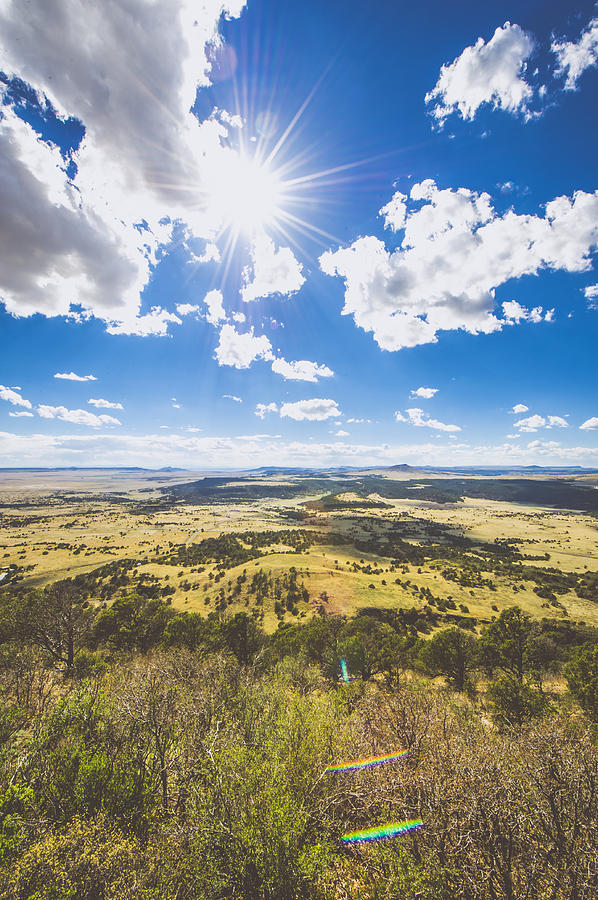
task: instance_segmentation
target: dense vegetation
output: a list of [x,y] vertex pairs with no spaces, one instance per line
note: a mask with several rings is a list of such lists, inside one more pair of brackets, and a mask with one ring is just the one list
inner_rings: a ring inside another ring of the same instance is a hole
[[[0,604],[0,897],[9,900],[76,898],[194,898],[246,900],[428,898],[591,900],[598,890],[598,758],[594,723],[598,721],[598,636],[593,629],[567,621],[533,621],[516,606],[505,610],[479,634],[452,626],[421,639],[419,611],[368,608],[350,620],[322,613],[301,624],[283,624],[269,637],[250,615],[180,613],[161,596],[146,596],[127,580],[127,562],[103,570],[103,580],[87,576],[60,581],[41,591],[2,591]],[[384,822],[420,817],[425,823],[421,831],[394,841],[346,848],[339,841],[344,832]],[[411,750],[403,761],[358,773],[325,773],[329,763],[401,750]],[[282,599],[302,591],[297,569],[275,580],[259,569],[250,579],[254,592],[279,591]],[[119,594],[107,605],[97,592],[109,579],[119,585]],[[345,658],[352,681],[339,680],[339,659]],[[558,689],[562,672],[570,692]]]
[[333,496],[338,493],[351,492],[365,498],[374,493],[386,499],[407,499],[439,503],[457,503],[465,497],[505,501],[598,513],[598,493],[593,486],[560,479],[501,478],[497,479],[453,478],[423,478],[414,485],[410,480],[394,480],[377,475],[316,477],[305,475],[298,477],[288,473],[286,481],[277,483],[260,480],[255,477],[206,477],[200,480],[161,489],[164,495],[174,501],[227,503],[267,498],[292,499],[308,494],[320,493],[326,495],[324,508],[332,509],[343,508]]

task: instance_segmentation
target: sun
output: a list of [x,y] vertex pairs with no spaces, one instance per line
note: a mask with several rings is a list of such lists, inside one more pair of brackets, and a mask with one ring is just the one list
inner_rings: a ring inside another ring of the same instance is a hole
[[223,225],[230,228],[236,233],[243,232],[251,234],[274,225],[278,217],[282,216],[283,186],[281,181],[265,162],[256,159],[243,152],[230,153],[226,165],[217,173],[212,186],[213,197],[218,207]]

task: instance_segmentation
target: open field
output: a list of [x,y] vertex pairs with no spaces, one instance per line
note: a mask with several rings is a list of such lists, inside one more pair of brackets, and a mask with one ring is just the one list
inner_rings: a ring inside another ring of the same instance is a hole
[[[578,579],[598,570],[598,517],[592,512],[477,497],[417,499],[417,494],[433,495],[438,490],[430,474],[415,471],[376,471],[372,484],[364,473],[289,475],[283,473],[191,478],[189,472],[101,471],[13,471],[0,477],[0,565],[13,568],[7,582],[22,589],[38,588],[64,578],[90,574],[107,565],[126,559],[129,582],[121,591],[134,590],[144,580],[166,595],[174,607],[199,612],[251,610],[269,632],[280,622],[309,618],[315,610],[350,615],[365,607],[416,609],[437,614],[436,623],[462,615],[475,628],[515,602],[534,617],[569,618],[598,626],[598,603],[595,580],[578,593]],[[223,561],[216,555],[199,563],[180,556],[211,537],[281,531],[280,541],[271,539],[247,559]],[[294,568],[307,593],[276,614],[275,605],[285,587],[277,584]],[[598,493],[591,478],[581,475],[569,480],[545,479],[550,500],[569,483],[584,485],[581,506],[591,506],[592,492]],[[503,486],[508,497],[516,488],[504,478],[476,478],[488,494]],[[299,550],[289,547],[284,538],[289,529],[312,535]],[[263,597],[250,586],[258,572],[269,581]],[[415,496],[394,497],[397,481]],[[537,473],[530,478],[535,494],[543,485]],[[453,476],[438,475],[438,488],[447,483]],[[175,552],[179,554],[175,564],[164,557]],[[564,576],[551,582],[551,569]],[[373,484],[379,490],[364,493]],[[102,575],[97,585],[108,583]]]

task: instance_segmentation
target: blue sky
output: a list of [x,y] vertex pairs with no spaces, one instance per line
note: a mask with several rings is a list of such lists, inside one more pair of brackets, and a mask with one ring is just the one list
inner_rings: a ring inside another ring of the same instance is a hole
[[598,181],[597,168],[598,8],[590,2],[376,4],[228,0],[222,17],[220,0],[126,0],[92,7],[83,0],[8,2],[0,8],[0,256],[0,465],[121,465],[206,467],[339,464],[529,464],[598,466],[598,405],[595,352],[598,323]]

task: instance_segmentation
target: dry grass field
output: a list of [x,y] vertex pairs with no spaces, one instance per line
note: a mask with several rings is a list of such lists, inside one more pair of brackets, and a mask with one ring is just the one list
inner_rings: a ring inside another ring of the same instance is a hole
[[[229,612],[255,607],[255,597],[248,588],[253,576],[260,571],[276,580],[296,568],[298,582],[305,585],[310,598],[276,616],[273,596],[263,597],[258,615],[267,631],[275,630],[280,619],[291,621],[311,616],[316,609],[349,615],[364,607],[424,609],[431,597],[483,623],[515,602],[534,617],[569,618],[598,626],[598,601],[582,598],[572,589],[559,592],[556,606],[534,591],[537,581],[498,571],[494,563],[485,570],[475,547],[508,540],[524,558],[524,566],[581,574],[598,570],[598,518],[593,514],[511,502],[467,497],[455,503],[371,496],[366,501],[380,501],[380,508],[359,507],[359,495],[347,490],[336,498],[349,507],[322,511],[312,506],[326,491],[311,491],[294,498],[267,497],[223,502],[172,499],[163,491],[202,476],[187,472],[103,471],[15,471],[0,475],[0,567],[17,566],[20,587],[37,588],[66,577],[89,573],[121,558],[135,561],[134,576],[153,576],[155,584],[175,590],[169,597],[174,607],[206,614],[224,604]],[[215,560],[205,565],[172,565],[158,559],[175,547],[191,547],[208,538],[246,532],[285,531],[292,528],[318,533],[319,539],[297,554],[282,540],[263,547],[259,558],[224,567]],[[389,533],[402,534],[408,546],[416,550],[435,542],[438,551],[425,561],[396,561],[383,553],[378,541]],[[466,569],[474,560],[477,574],[461,583],[442,574],[446,567]],[[456,562],[449,552],[444,561],[442,548],[463,537],[466,542]],[[284,486],[291,482],[283,477],[265,477],[252,480],[251,485]],[[412,478],[414,494],[419,488],[417,472]],[[236,594],[232,590],[239,577],[244,582]],[[241,481],[227,481],[228,487],[245,484]]]

